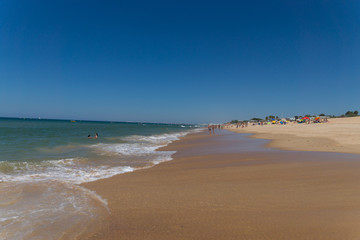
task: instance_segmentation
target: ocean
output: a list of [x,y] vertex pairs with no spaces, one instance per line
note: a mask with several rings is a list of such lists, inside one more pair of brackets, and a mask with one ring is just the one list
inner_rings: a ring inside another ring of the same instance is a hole
[[[106,199],[83,187],[80,184],[136,170],[150,167],[162,162],[171,160],[173,151],[155,151],[159,148],[163,147],[189,133],[202,129],[195,125],[174,124],[136,123],[79,121],[59,120],[20,119],[0,118],[0,239],[66,239],[73,238],[90,228],[100,226],[102,215],[108,211]],[[98,139],[93,138],[98,132]]]

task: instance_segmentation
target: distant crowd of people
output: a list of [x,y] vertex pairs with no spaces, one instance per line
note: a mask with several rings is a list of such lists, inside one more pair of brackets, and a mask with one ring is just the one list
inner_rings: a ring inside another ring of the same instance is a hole
[[209,134],[215,134],[215,129],[221,130],[225,127],[224,126],[223,124],[212,124],[210,125],[209,123],[208,128]]
[[317,116],[319,117],[299,117],[288,119],[283,118],[281,119],[264,120],[254,121],[244,121],[242,122],[240,121],[236,123],[229,123],[223,124],[223,126],[232,128],[236,127],[237,128],[241,128],[248,127],[248,125],[253,126],[277,125],[298,124],[328,123],[329,121],[327,117],[321,117]]
[[236,128],[242,127],[240,128],[248,127],[248,122],[239,122],[236,124]]

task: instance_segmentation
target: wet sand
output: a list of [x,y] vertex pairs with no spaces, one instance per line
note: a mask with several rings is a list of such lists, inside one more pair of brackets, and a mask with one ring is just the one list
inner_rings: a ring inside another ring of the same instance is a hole
[[360,117],[350,117],[348,118],[331,118],[328,123],[312,124],[296,124],[292,123],[285,125],[269,125],[261,126],[257,125],[244,128],[238,128],[232,127],[227,129],[235,132],[244,133],[254,133],[252,137],[272,140],[268,146],[287,150],[308,151],[336,152],[360,154]]
[[359,155],[283,151],[264,147],[267,140],[252,139],[239,134],[223,131],[212,136],[204,133],[191,135],[169,145],[165,150],[177,150],[173,160],[153,167],[82,185],[95,191],[108,201],[111,212],[104,221],[104,226],[96,234],[84,239],[233,239],[360,239],[360,159]]

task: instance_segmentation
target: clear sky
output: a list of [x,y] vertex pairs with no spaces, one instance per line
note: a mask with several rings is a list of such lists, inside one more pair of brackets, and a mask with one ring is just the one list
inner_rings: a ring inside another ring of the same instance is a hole
[[283,0],[245,1],[211,1],[181,0],[177,1],[137,0],[97,1],[0,0],[0,116],[127,121],[206,123],[271,115],[292,116],[296,114],[341,114],[349,110],[360,110],[360,1]]

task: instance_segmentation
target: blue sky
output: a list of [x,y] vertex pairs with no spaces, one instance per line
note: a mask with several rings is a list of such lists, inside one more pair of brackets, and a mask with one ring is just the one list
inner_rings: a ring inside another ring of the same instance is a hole
[[203,123],[262,117],[267,115],[292,116],[296,114],[341,114],[349,110],[359,110],[360,67],[360,1],[267,1],[155,1],[74,1],[1,0],[0,5],[0,116],[125,121],[176,122]]

